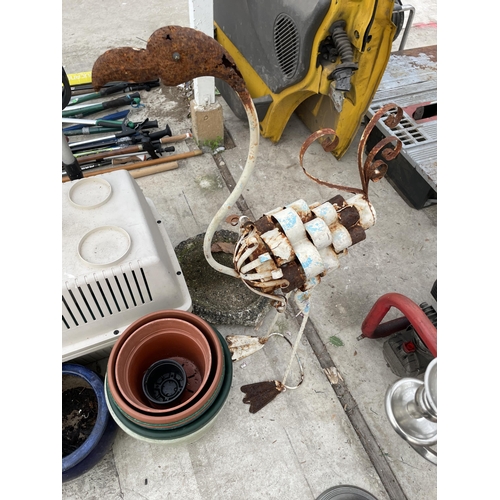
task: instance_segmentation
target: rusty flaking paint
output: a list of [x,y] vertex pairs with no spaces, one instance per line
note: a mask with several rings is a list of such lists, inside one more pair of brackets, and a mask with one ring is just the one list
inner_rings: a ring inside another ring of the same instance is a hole
[[356,208],[351,206],[348,206],[338,213],[339,217],[339,220],[342,225],[348,229],[350,228],[359,222],[360,218],[359,212]]
[[303,223],[306,223],[314,219],[314,215],[310,210],[309,206],[304,206],[304,207],[296,205],[293,205],[289,207],[293,209]]
[[[271,217],[264,216],[260,219],[261,223],[265,221],[264,227],[268,230],[263,234],[255,224],[249,221],[242,224],[240,241],[244,242],[235,252],[233,258],[235,270],[240,273],[245,265],[254,262],[267,253],[271,258],[255,268],[255,273],[266,273],[277,272],[282,276],[276,279],[266,279],[258,280],[252,279],[252,273],[240,274],[244,283],[251,288],[257,288],[262,292],[268,294],[280,289],[285,293],[303,286],[305,281],[305,277],[302,267],[294,264],[295,254],[288,240],[281,232],[278,224],[273,222]],[[254,250],[242,261],[246,251],[254,246]],[[283,254],[275,253],[276,245],[280,246]],[[288,249],[290,255],[285,255]]]
[[290,242],[283,232],[278,227],[274,227],[271,231],[261,234],[261,237],[266,244],[278,267],[290,262],[295,258],[295,253]]
[[346,201],[345,198],[340,195],[337,195],[332,198],[328,200],[327,201],[333,205],[337,212],[338,212],[343,208],[348,206]]
[[[234,255],[235,268],[246,285],[250,288],[257,289],[267,294],[275,293],[279,288],[284,295],[295,290],[305,292],[316,286],[327,272],[338,267],[333,264],[325,267],[323,272],[308,277],[306,270],[301,262],[299,248],[305,240],[293,242],[283,228],[281,223],[286,222],[276,215],[286,209],[292,210],[304,225],[311,219],[322,218],[326,224],[322,230],[321,226],[310,226],[308,231],[330,231],[330,239],[316,241],[312,234],[304,234],[308,242],[318,246],[318,250],[330,247],[336,256],[345,255],[350,247],[366,239],[366,228],[371,227],[375,220],[374,209],[362,193],[356,195],[347,202],[342,195],[337,195],[326,201],[336,213],[336,218],[323,219],[325,214],[312,213],[313,209],[324,204],[316,203],[309,205],[303,200],[298,200],[284,207],[278,207],[254,222],[246,221],[241,224],[239,246]],[[367,207],[372,213],[372,222],[367,221],[363,212]],[[320,254],[321,259],[328,257]],[[277,274],[271,276],[271,270]]]
[[[382,107],[376,112],[367,125],[364,130],[359,144],[357,153],[358,157],[358,168],[360,175],[363,191],[366,198],[368,201],[368,191],[369,181],[377,182],[384,176],[387,171],[387,165],[384,160],[389,161],[395,159],[398,155],[402,148],[402,143],[397,137],[393,136],[386,137],[374,146],[366,158],[364,164],[362,161],[363,154],[365,150],[367,140],[378,122],[381,118],[392,110],[396,110],[396,114],[391,114],[385,119],[384,124],[391,129],[395,127],[400,121],[403,115],[403,110],[397,105],[393,103],[388,103]],[[383,160],[373,161],[375,156],[382,149]],[[385,148],[385,146],[394,141],[396,142],[394,149]]]
[[224,80],[237,92],[245,107],[251,106],[251,97],[247,89],[243,78],[230,54],[215,40],[209,36],[195,29],[178,26],[167,26],[158,29],[150,36],[145,49],[138,49],[130,47],[123,47],[111,49],[102,54],[95,62],[92,69],[92,83],[95,90],[100,90],[106,83],[117,81],[140,82],[152,80],[159,78],[165,86],[176,86],[202,76],[212,76]]
[[360,226],[356,225],[348,229],[348,231],[351,237],[352,242],[352,246],[366,239],[366,233],[364,229]]
[[226,340],[227,344],[232,356],[232,361],[240,360],[251,355],[262,348],[266,344],[270,337],[270,336],[263,337],[236,335],[227,335]]
[[[334,147],[338,139],[335,130],[329,128],[321,129],[311,134],[304,142],[301,147],[299,154],[299,162],[302,169],[306,176],[319,184],[332,188],[356,194],[362,194],[368,202],[368,189],[369,181],[378,182],[386,173],[388,168],[386,162],[396,158],[402,148],[402,143],[397,137],[393,136],[382,139],[368,154],[364,163],[362,159],[365,151],[366,143],[370,134],[377,123],[383,116],[392,110],[397,112],[390,115],[384,121],[385,125],[392,129],[399,123],[403,115],[403,111],[400,107],[393,103],[389,103],[379,109],[364,129],[357,151],[358,159],[358,167],[361,183],[361,188],[343,186],[335,184],[319,179],[311,174],[304,168],[303,161],[305,153],[309,146],[316,140],[322,140],[322,146],[325,151],[329,151],[332,146]],[[381,151],[383,159],[374,161],[375,156]],[[384,147],[393,142],[396,143],[393,149]],[[329,139],[330,135],[334,139]]]
[[272,217],[268,215],[263,215],[260,219],[256,220],[254,224],[257,230],[262,234],[268,231],[271,231],[275,226]]
[[282,292],[286,294],[294,290],[300,290],[303,288],[306,281],[306,277],[302,267],[294,261],[282,267],[283,277],[289,282],[289,286],[282,289]]

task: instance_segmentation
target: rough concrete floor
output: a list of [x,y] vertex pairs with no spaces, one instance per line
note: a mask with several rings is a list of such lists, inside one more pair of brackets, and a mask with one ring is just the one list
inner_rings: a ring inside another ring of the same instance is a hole
[[[242,401],[241,385],[280,378],[288,361],[289,348],[278,342],[269,342],[264,349],[234,366],[233,382],[228,400],[211,432],[197,442],[172,448],[138,441],[120,430],[111,451],[99,465],[74,482],[62,486],[63,499],[158,499],[190,497],[196,499],[316,499],[325,489],[338,484],[356,485],[369,491],[380,500],[398,497],[392,491],[401,491],[400,499],[429,500],[437,498],[436,467],[419,456],[390,426],[384,411],[384,396],[388,387],[399,378],[388,368],[382,353],[383,340],[356,340],[363,320],[375,301],[386,292],[398,292],[416,301],[434,304],[429,290],[437,276],[437,206],[418,211],[409,207],[385,180],[370,187],[371,199],[377,211],[378,223],[368,231],[366,240],[352,249],[339,269],[327,276],[314,293],[309,326],[298,353],[305,368],[305,381],[299,389],[282,394],[255,416]],[[221,159],[236,180],[241,173],[248,148],[248,129],[220,99],[224,112],[225,126],[236,146],[221,153],[218,164],[210,153],[181,161],[179,169],[136,180],[146,196],[154,202],[174,246],[203,232],[229,193],[218,166]],[[63,0],[63,63],[68,73],[90,70],[95,59],[108,48],[119,46],[140,46],[156,28],[169,24],[189,25],[187,1],[149,2],[146,10],[128,3]],[[302,197],[309,203],[327,200],[337,193],[306,178],[297,162],[300,147],[310,131],[293,115],[277,145],[262,139],[255,173],[243,196],[254,217]],[[190,130],[189,97],[182,88],[160,88],[144,94],[145,108],[137,110],[137,119],[148,117],[170,125],[176,135]],[[339,163],[315,144],[306,152],[305,163],[317,177],[345,185],[359,184],[354,146]],[[410,33],[407,48],[435,44],[435,2],[417,4],[416,22],[421,24]],[[222,334],[261,335],[272,317],[267,315],[258,329],[251,327],[216,325]],[[288,310],[275,327],[293,340],[300,324],[293,310]],[[337,384],[331,382],[325,372],[329,362],[342,375]],[[197,146],[190,140],[176,145],[176,152],[192,150]],[[376,458],[367,452],[368,441],[378,450]],[[341,347],[330,341],[333,336],[343,341]],[[232,229],[224,223],[220,229]]]

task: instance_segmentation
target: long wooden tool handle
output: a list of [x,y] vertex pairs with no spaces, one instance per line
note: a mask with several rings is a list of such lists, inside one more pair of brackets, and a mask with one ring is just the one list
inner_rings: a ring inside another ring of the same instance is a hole
[[[144,151],[145,149],[141,144],[124,147],[120,149],[96,154],[90,155],[82,155],[76,158],[81,164],[90,163],[104,159],[109,157],[114,156]],[[184,134],[173,136],[166,136],[160,139],[160,143],[163,144],[178,142],[192,137],[192,133],[189,132]]]
[[185,139],[192,138],[193,136],[191,132],[187,132],[187,133],[181,135],[171,136],[166,136],[160,139],[160,143],[163,144],[178,142]]
[[[195,150],[168,156],[144,161],[131,163],[130,165],[135,165],[140,164],[137,168],[155,165],[160,164],[167,162],[180,160],[199,155],[203,154],[203,151],[199,149]],[[128,164],[125,164],[121,167],[126,168]]]
[[[83,174],[84,178],[97,175],[104,173],[108,173],[113,171],[122,169],[127,170],[131,170],[166,163],[172,162],[183,159],[203,154],[203,151],[199,149],[191,151],[185,153],[181,153],[163,158],[154,159],[154,160],[141,161],[117,166],[105,169],[99,169],[98,171],[84,172]],[[69,177],[65,174],[62,178],[62,182],[69,182]]]
[[147,167],[141,168],[136,170],[132,170],[130,173],[133,178],[137,178],[146,176],[166,171],[171,170],[178,168],[178,162],[170,162],[163,164]]
[[[153,166],[144,166],[146,162],[142,161],[127,165],[121,165],[104,169],[101,169],[98,171],[91,172],[84,174],[84,178],[112,172],[119,170],[125,170],[132,171],[131,174],[134,178],[133,172],[137,170],[138,171],[144,168],[144,170],[151,168],[159,168],[158,172],[159,171],[168,170],[172,170],[178,168],[178,163],[164,160],[163,164],[157,164]],[[68,176],[63,176],[62,183],[70,181]]]

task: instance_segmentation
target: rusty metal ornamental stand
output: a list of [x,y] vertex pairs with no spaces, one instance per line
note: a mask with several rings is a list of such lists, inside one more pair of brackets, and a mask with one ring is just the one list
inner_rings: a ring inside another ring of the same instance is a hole
[[[395,158],[401,149],[401,142],[395,137],[387,137],[378,143],[362,162],[366,142],[377,121],[386,116],[384,123],[392,129],[402,117],[402,110],[394,104],[388,104],[380,109],[365,128],[358,149],[358,166],[362,188],[341,186],[318,179],[307,172],[303,166],[303,157],[310,144],[319,138],[324,151],[331,152],[338,140],[333,129],[325,129],[315,132],[304,142],[299,155],[300,165],[306,175],[317,183],[354,194],[348,201],[339,195],[325,202],[309,204],[300,199],[284,207],[277,207],[254,222],[243,216],[238,220],[240,237],[236,245],[233,257],[234,269],[224,266],[215,261],[210,250],[214,233],[239,198],[250,178],[255,166],[260,134],[256,109],[242,77],[229,53],[214,39],[195,29],[177,26],[168,26],[156,30],[149,38],[146,49],[125,47],[108,50],[97,59],[92,70],[93,85],[96,91],[111,81],[141,82],[159,78],[165,86],[175,86],[201,76],[214,76],[227,82],[240,98],[248,118],[250,133],[249,149],[246,164],[235,187],[212,220],[205,234],[204,253],[209,264],[218,271],[242,280],[253,292],[270,299],[278,314],[286,309],[288,296],[293,293],[294,299],[303,315],[302,323],[292,349],[292,354],[282,381],[262,382],[241,387],[247,394],[243,401],[251,404],[250,410],[253,414],[287,388],[285,384],[303,332],[310,313],[310,300],[312,291],[327,273],[339,267],[339,257],[346,255],[349,247],[365,239],[365,231],[376,223],[376,213],[368,198],[368,185],[370,180],[376,182],[384,176],[387,170],[386,162]],[[243,349],[241,344],[233,349],[233,356]],[[392,142],[396,142],[393,149],[386,147]],[[233,338],[228,335],[227,340],[230,346]]]
[[[386,161],[394,159],[401,149],[401,142],[395,137],[386,138],[376,145],[363,162],[363,155],[368,137],[378,120],[387,115],[385,123],[393,128],[402,117],[402,110],[392,103],[380,109],[364,130],[358,149],[358,165],[362,188],[340,186],[317,178],[308,173],[303,164],[304,155],[307,149],[315,140],[323,139],[321,143],[324,151],[330,151],[335,147],[337,139],[334,129],[319,130],[308,137],[300,150],[299,161],[304,173],[316,183],[355,194],[346,201],[340,194],[325,202],[308,205],[304,200],[298,200],[284,207],[279,207],[267,213],[256,222],[251,222],[245,217],[240,217],[240,238],[234,252],[234,265],[244,283],[255,292],[271,299],[278,312],[285,311],[288,295],[293,292],[295,301],[303,315],[302,323],[294,344],[291,358],[282,381],[265,382],[243,386],[241,390],[247,394],[243,401],[250,404],[250,412],[256,413],[279,393],[287,389],[285,382],[288,375],[310,312],[312,291],[326,274],[340,266],[339,258],[347,254],[348,248],[366,238],[366,230],[376,223],[376,213],[368,198],[369,180],[376,182],[382,178],[387,170]],[[247,356],[265,344],[270,334],[261,339],[249,337],[249,345],[246,349],[241,340],[233,336],[226,337],[235,358]],[[396,142],[394,149],[385,148],[391,142]],[[382,159],[374,160],[380,151]],[[388,114],[395,109],[396,114]]]

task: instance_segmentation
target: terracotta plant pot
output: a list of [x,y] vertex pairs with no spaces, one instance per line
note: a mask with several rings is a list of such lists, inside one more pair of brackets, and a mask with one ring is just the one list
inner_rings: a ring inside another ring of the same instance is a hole
[[162,430],[149,429],[135,424],[123,416],[113,400],[110,393],[107,378],[105,381],[105,395],[109,410],[112,417],[124,432],[137,439],[142,441],[170,446],[175,446],[179,444],[188,444],[196,441],[205,435],[213,426],[217,417],[222,410],[227,400],[231,387],[233,375],[233,369],[231,357],[231,353],[221,334],[217,332],[223,348],[225,363],[225,372],[223,385],[218,395],[211,405],[209,409],[199,417],[186,425],[174,429]]
[[206,391],[202,391],[197,400],[191,405],[186,408],[172,414],[156,416],[147,415],[143,412],[137,412],[129,406],[123,405],[119,405],[110,393],[109,398],[116,406],[120,415],[124,417],[132,423],[145,429],[158,430],[173,430],[187,425],[201,418],[211,407],[217,399],[224,384],[225,380],[225,367],[226,363],[224,361],[223,366],[224,372],[219,379],[217,385],[213,384],[209,385]]
[[[107,373],[107,380],[109,388],[109,394],[120,413],[133,422],[144,427],[156,429],[172,429],[180,427],[200,417],[204,412],[208,410],[221,389],[224,377],[224,355],[222,343],[214,329],[203,319],[189,312],[177,310],[163,310],[144,316],[129,326],[121,335],[113,347],[108,360]],[[197,327],[205,336],[209,344],[212,357],[212,362],[206,384],[198,394],[186,408],[163,415],[154,414],[150,412],[140,411],[132,407],[122,395],[117,384],[115,374],[117,357],[121,349],[127,340],[136,330],[150,322],[165,318],[173,318],[183,320]]]
[[[172,318],[164,318],[149,322],[135,330],[126,340],[117,355],[115,366],[115,381],[122,396],[130,405],[140,411],[155,415],[160,415],[177,411],[189,405],[207,383],[212,363],[212,357],[210,345],[205,335],[193,325],[185,321]],[[144,374],[155,362],[167,358],[176,361],[185,369],[187,377],[186,387],[181,396],[170,404],[157,407],[150,401],[144,392],[142,384]]]

